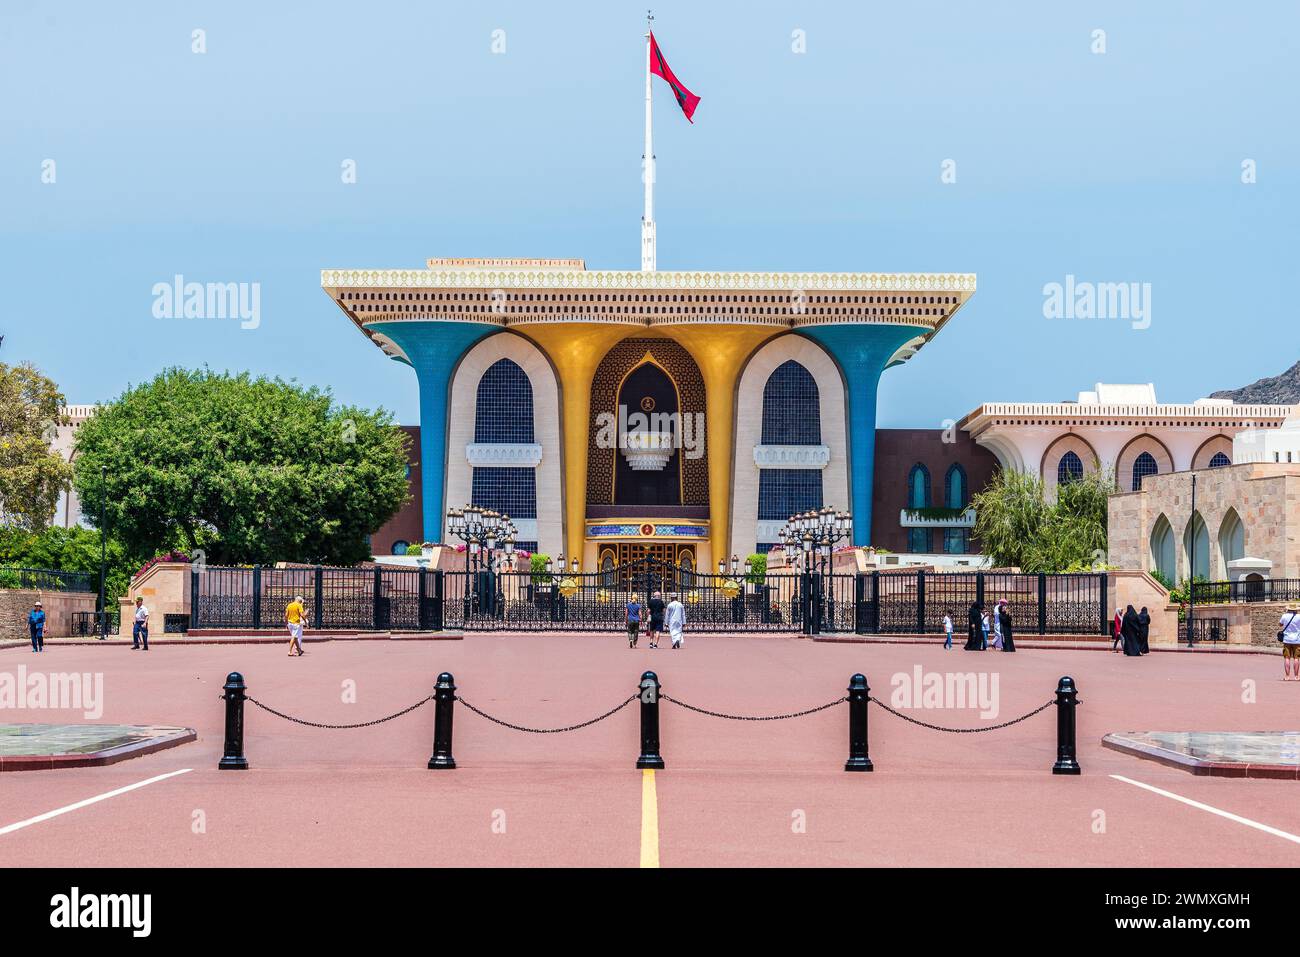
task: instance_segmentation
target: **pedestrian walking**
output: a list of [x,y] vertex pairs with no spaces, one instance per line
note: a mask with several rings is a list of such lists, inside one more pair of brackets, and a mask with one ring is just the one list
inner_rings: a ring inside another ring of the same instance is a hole
[[1300,680],[1300,605],[1290,604],[1279,622],[1281,628],[1277,636],[1283,645],[1284,680],[1289,681]]
[[630,649],[635,649],[638,641],[640,624],[641,608],[640,604],[634,595],[626,605],[626,627]]
[[943,627],[945,634],[944,650],[950,650],[953,643],[953,624],[950,612],[946,610],[942,620]]
[[647,628],[649,643],[649,648],[654,649],[658,647],[659,636],[664,631],[664,617],[666,605],[660,591],[655,591],[648,603],[649,620]]
[[670,636],[672,649],[678,649],[683,647],[686,618],[685,610],[676,593],[672,593],[665,611],[665,626]]
[[981,621],[980,606],[978,602],[972,602],[968,609],[968,638],[963,650],[981,650],[981,639],[980,635]]
[[149,608],[144,604],[142,596],[137,596],[135,600],[135,606],[132,630],[132,650],[148,650]]
[[1000,601],[996,613],[1000,623],[1002,647],[1002,652],[1015,652],[1013,633],[1013,625],[1012,618],[1008,604],[1005,599]]
[[288,656],[301,655],[305,653],[302,646],[302,635],[307,616],[302,596],[298,595],[286,606],[285,619],[290,637]]
[[43,639],[46,622],[46,614],[43,609],[42,602],[38,600],[34,604],[27,618],[33,653],[43,652]]

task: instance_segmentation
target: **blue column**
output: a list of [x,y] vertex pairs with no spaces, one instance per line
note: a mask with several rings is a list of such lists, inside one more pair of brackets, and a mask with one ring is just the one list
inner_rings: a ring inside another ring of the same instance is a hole
[[869,545],[872,531],[872,500],[877,396],[879,377],[898,347],[929,330],[921,327],[898,325],[846,324],[807,327],[796,330],[823,345],[838,363],[846,381],[848,413],[850,495],[854,524],[854,545]]
[[[417,374],[420,396],[420,449],[423,532],[425,541],[444,542],[443,523],[448,505],[444,500],[447,459],[447,429],[449,409],[449,389],[451,374],[462,355],[477,341],[499,331],[498,327],[479,323],[396,321],[366,324],[369,328],[388,337],[405,352]],[[473,415],[475,398],[473,393],[465,400],[469,407],[459,409],[459,413]]]

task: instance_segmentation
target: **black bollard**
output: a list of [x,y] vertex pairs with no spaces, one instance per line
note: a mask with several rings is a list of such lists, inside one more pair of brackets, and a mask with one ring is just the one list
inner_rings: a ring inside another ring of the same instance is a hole
[[656,673],[652,671],[645,671],[640,680],[641,753],[636,763],[637,769],[664,769],[665,765],[660,753],[659,726],[659,697],[661,689]]
[[845,765],[845,771],[856,772],[872,772],[874,768],[868,752],[868,715],[869,689],[867,680],[862,673],[852,675],[848,689],[850,753]]
[[443,672],[438,677],[435,687],[435,714],[434,747],[433,753],[427,765],[428,769],[456,769],[456,764],[452,753],[453,713],[456,687],[452,673]]
[[1062,676],[1056,691],[1057,721],[1057,759],[1052,769],[1053,774],[1078,775],[1082,772],[1076,754],[1076,721],[1075,710],[1079,702],[1074,681],[1071,676]]
[[228,673],[222,696],[226,703],[224,752],[217,768],[224,770],[246,770],[250,766],[244,755],[244,726],[243,715],[246,696],[246,686],[243,676],[237,672]]

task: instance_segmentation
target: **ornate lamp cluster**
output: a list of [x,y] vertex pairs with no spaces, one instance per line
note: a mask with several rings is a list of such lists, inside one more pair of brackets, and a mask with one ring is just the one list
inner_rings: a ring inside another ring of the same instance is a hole
[[[744,576],[749,576],[752,570],[751,562],[748,558],[744,560],[743,567],[734,553],[730,558],[729,572],[732,577],[739,577],[742,573],[742,566]],[[728,575],[728,563],[726,558],[719,558],[718,563],[718,571],[719,575]]]
[[852,515],[846,511],[837,511],[825,505],[821,510],[815,509],[790,516],[785,526],[778,535],[781,542],[786,562],[792,567],[802,564],[803,571],[812,571],[814,560],[819,561],[823,573],[836,544],[852,535]]
[[473,505],[467,505],[462,509],[452,508],[448,513],[448,528],[451,534],[461,539],[467,546],[466,561],[468,569],[471,559],[476,567],[486,566],[495,570],[496,561],[502,553],[508,562],[513,560],[517,530],[508,515]]

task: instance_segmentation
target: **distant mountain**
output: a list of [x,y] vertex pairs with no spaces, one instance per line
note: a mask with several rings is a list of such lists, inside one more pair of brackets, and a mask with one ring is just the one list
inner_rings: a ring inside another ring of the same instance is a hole
[[1235,390],[1225,390],[1212,393],[1210,398],[1227,398],[1238,404],[1293,404],[1300,403],[1300,362],[1296,362],[1290,369],[1275,377],[1261,379],[1251,384]]

